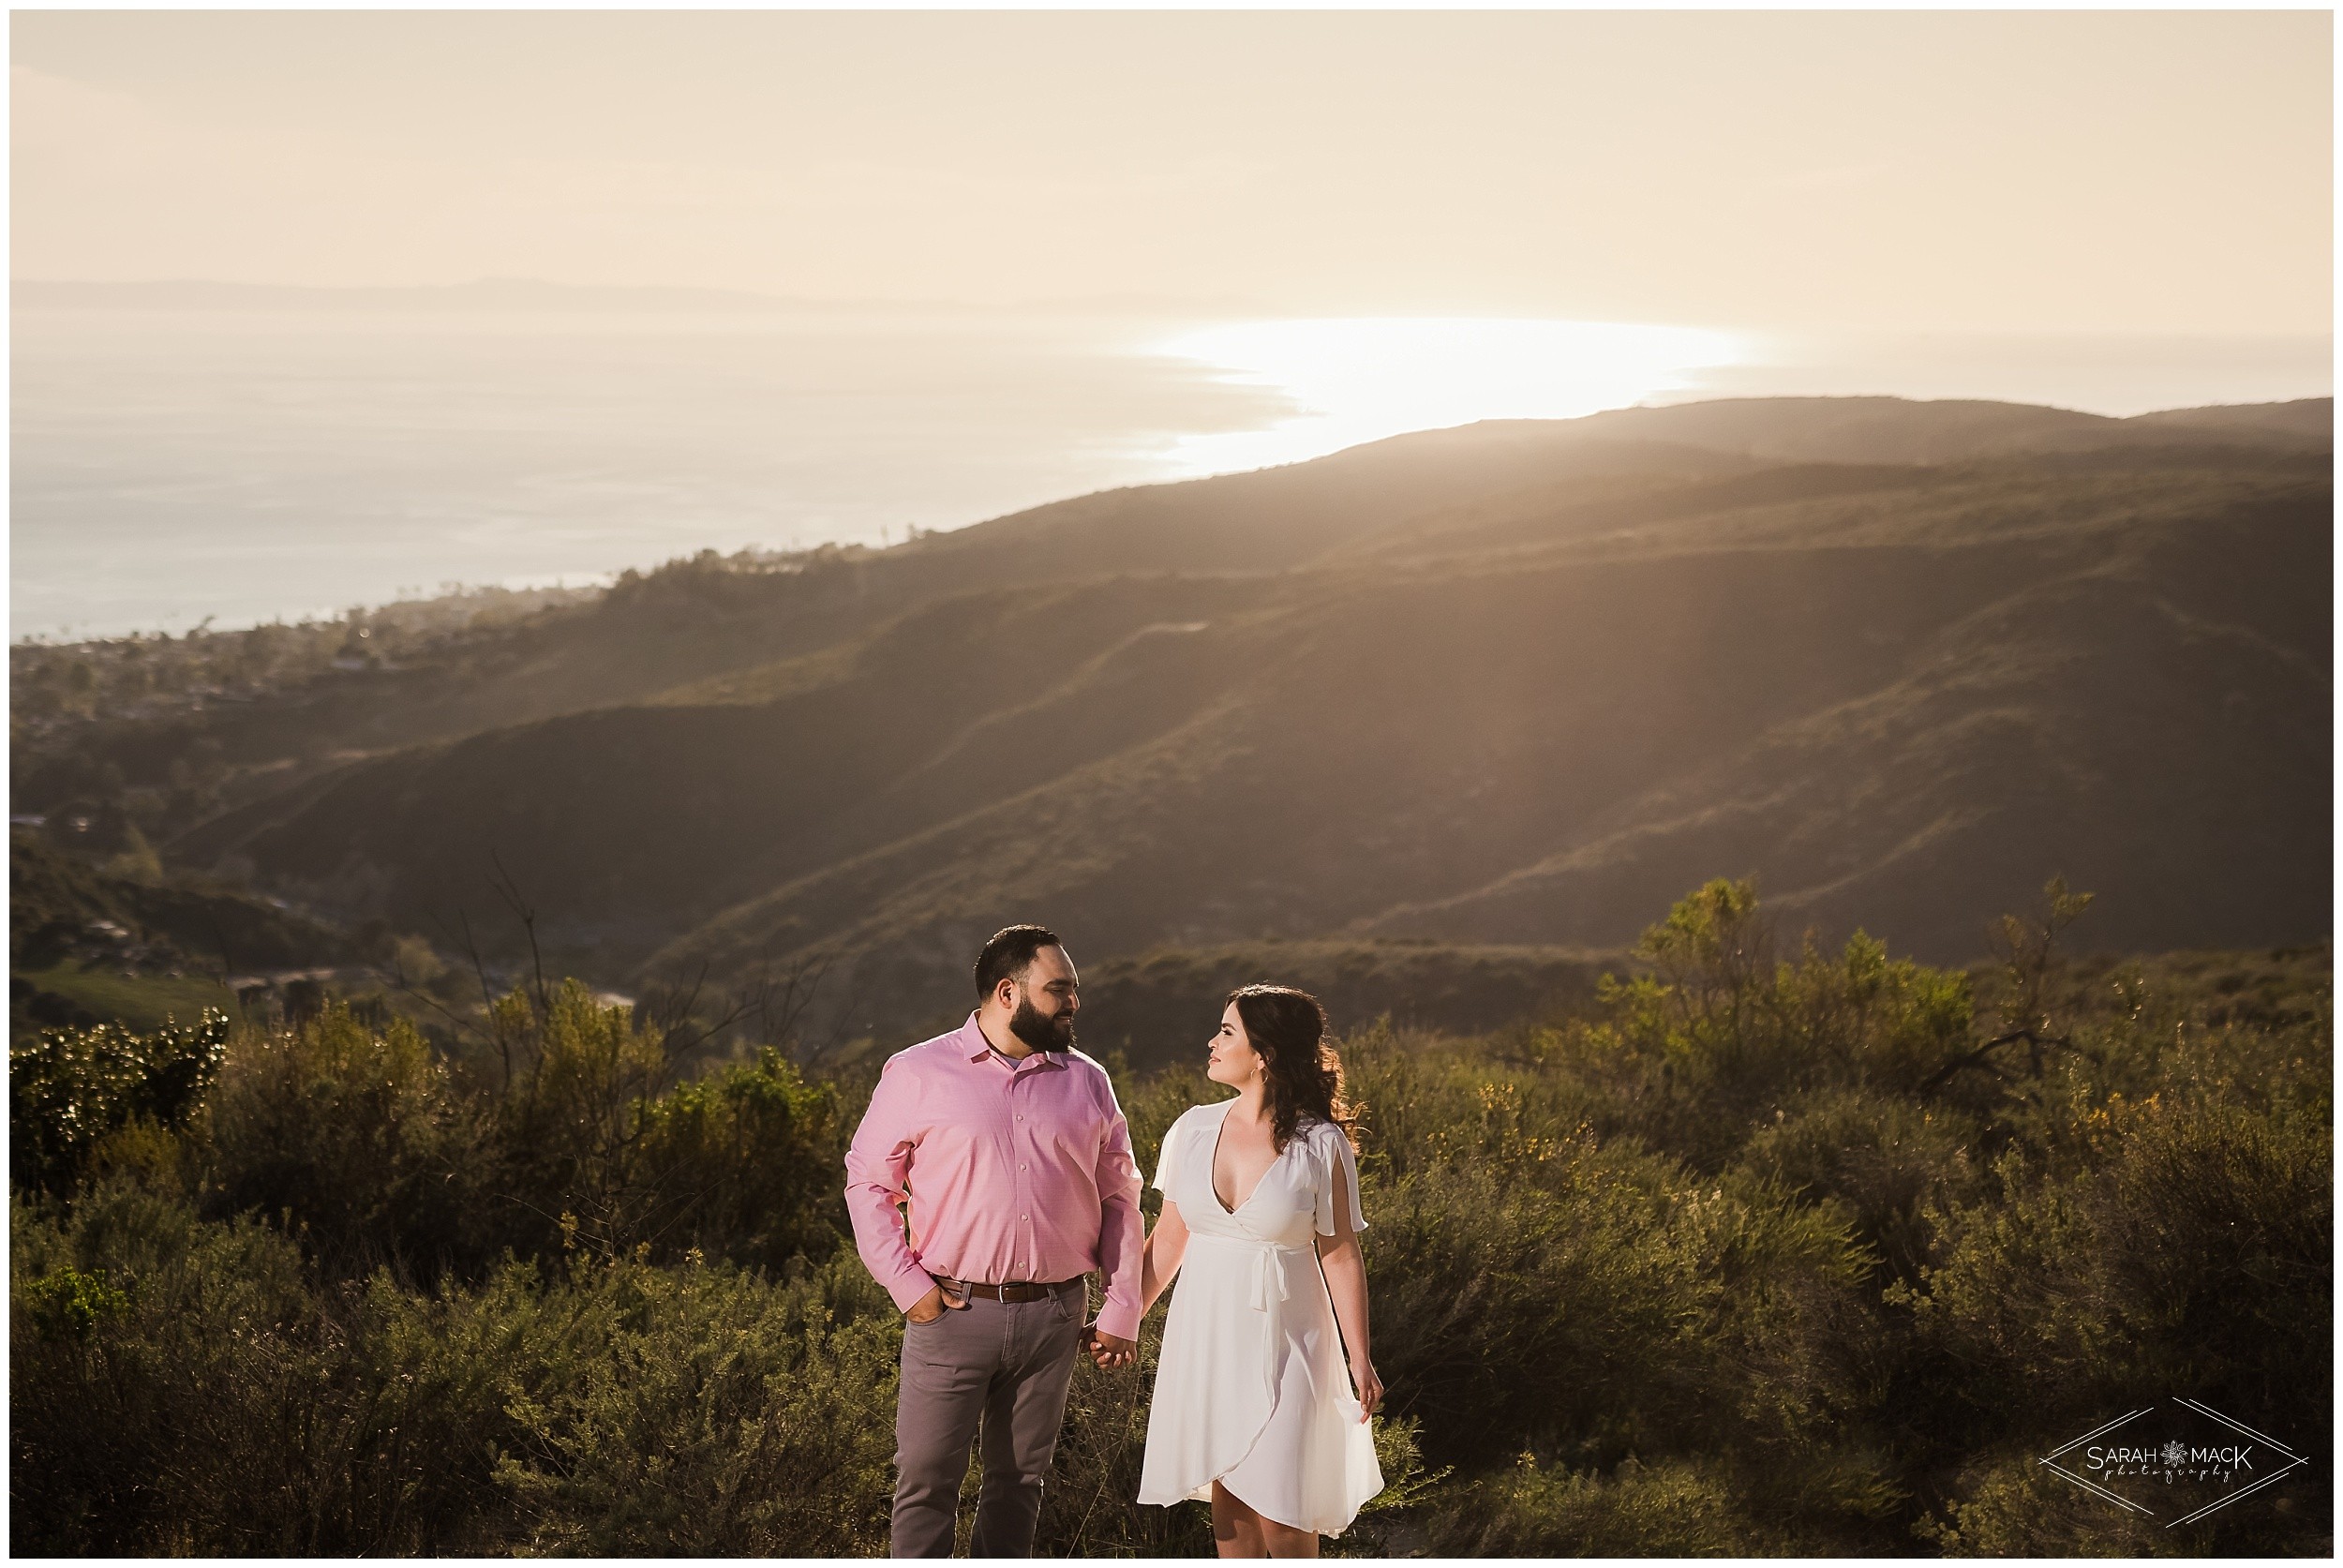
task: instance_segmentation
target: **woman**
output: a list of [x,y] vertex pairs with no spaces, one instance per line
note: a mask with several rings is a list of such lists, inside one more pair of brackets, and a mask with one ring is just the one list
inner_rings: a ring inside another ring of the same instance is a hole
[[1234,1098],[1189,1109],[1166,1134],[1156,1177],[1164,1205],[1143,1252],[1142,1310],[1180,1275],[1162,1337],[1139,1501],[1167,1506],[1190,1499],[1209,1501],[1220,1557],[1315,1557],[1319,1535],[1339,1533],[1383,1485],[1367,1421],[1383,1393],[1370,1359],[1356,1165],[1345,1128],[1339,1060],[1322,1038],[1326,1015],[1314,997],[1284,987],[1247,986],[1231,993],[1210,1048],[1209,1077],[1236,1090]]

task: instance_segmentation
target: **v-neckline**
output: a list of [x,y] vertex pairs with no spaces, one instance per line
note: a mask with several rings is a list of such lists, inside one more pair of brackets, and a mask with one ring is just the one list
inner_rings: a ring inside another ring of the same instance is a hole
[[[1217,1150],[1229,1118],[1229,1112],[1225,1111],[1216,1128],[1216,1134],[1206,1170],[1207,1185],[1217,1206],[1226,1217],[1234,1217],[1257,1197],[1268,1175],[1283,1158],[1285,1150],[1274,1151],[1271,1165],[1265,1168],[1250,1191],[1242,1202],[1231,1207],[1221,1197],[1218,1191],[1216,1175]],[[1228,1103],[1231,1111],[1236,1102],[1232,1100]]]

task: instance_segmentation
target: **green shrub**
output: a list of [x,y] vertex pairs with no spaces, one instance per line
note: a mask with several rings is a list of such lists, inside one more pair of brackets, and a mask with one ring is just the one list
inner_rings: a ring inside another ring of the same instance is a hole
[[1739,1555],[1761,1549],[1736,1516],[1724,1483],[1690,1463],[1673,1462],[1647,1469],[1632,1459],[1621,1462],[1610,1475],[1542,1468],[1526,1457],[1516,1471],[1478,1485],[1436,1516],[1430,1535],[1431,1550],[1437,1555],[1508,1557],[1708,1557]]
[[[1376,1357],[1389,1391],[1377,1439],[1391,1486],[1330,1554],[2321,1554],[2332,1482],[2318,1465],[2171,1540],[2046,1473],[2035,1456],[2130,1404],[2186,1393],[2313,1446],[2331,1423],[2332,1079],[2326,975],[2303,957],[2127,962],[2071,983],[2029,934],[1969,1005],[1969,977],[1893,962],[1869,938],[1778,960],[1754,894],[1720,882],[1691,897],[1646,940],[1647,973],[1607,985],[1598,1016],[1470,1040],[1369,1027],[1341,1040],[1358,1122]],[[12,1520],[22,1548],[49,1554],[837,1554],[884,1549],[900,1320],[853,1252],[840,1202],[842,1147],[869,1083],[809,1079],[769,1051],[687,1078],[675,1039],[574,984],[500,1000],[483,1069],[449,1063],[406,1026],[333,1007],[290,1032],[229,1036],[224,1067],[210,1035],[55,1037],[21,1058],[10,1284]],[[1156,1339],[1134,1372],[1079,1366],[1039,1527],[1044,1553],[1163,1556],[1210,1551],[1205,1509],[1136,1504]],[[1179,1113],[1225,1093],[1188,1064],[1118,1085],[1143,1172]]]
[[[328,1305],[310,1292],[291,1245],[259,1226],[207,1224],[179,1200],[111,1185],[85,1195],[63,1225],[21,1208],[12,1216],[10,1386],[14,1539],[19,1548],[45,1554],[142,1554],[159,1551],[287,1553],[397,1547],[400,1543],[352,1537],[343,1529],[377,1477],[326,1434],[346,1403],[335,1374],[342,1357]],[[70,1337],[44,1332],[50,1302],[41,1286],[67,1269],[110,1281],[122,1301]]]
[[1718,1170],[1792,1100],[1820,1090],[1867,1087],[1916,1097],[1970,1047],[1973,1012],[1968,977],[1888,958],[1884,945],[1859,932],[1833,957],[1807,937],[1793,962],[1775,958],[1776,938],[1747,882],[1715,881],[1680,902],[1638,945],[1648,971],[1623,980],[1606,976],[1598,991],[1605,1016],[1557,1032],[1545,1050],[1582,1079],[1608,1090],[1604,1125],[1677,1152],[1703,1170]]
[[197,1023],[138,1034],[108,1023],[84,1029],[42,1030],[9,1050],[11,1185],[38,1192],[65,1193],[83,1175],[92,1153],[106,1137],[139,1117],[171,1129],[183,1127],[201,1103],[223,1060],[229,1030],[225,1015],[206,1010]]
[[1922,1104],[1863,1089],[1824,1092],[1777,1113],[1778,1121],[1755,1134],[1739,1156],[1738,1168],[1817,1202],[1835,1202],[1851,1219],[1857,1238],[1876,1253],[1893,1277],[1913,1279],[1929,1253],[1934,1233],[1932,1213],[1975,1196],[1983,1176],[1973,1155],[1980,1131],[1969,1116],[1948,1106]]
[[573,1244],[605,1258],[631,1257],[645,1245],[659,1262],[699,1255],[774,1270],[794,1257],[827,1258],[845,1232],[840,1169],[847,1128],[835,1085],[809,1083],[773,1050],[674,1086],[660,1044],[621,1008],[603,1008],[573,981],[557,990],[542,1021],[518,993],[498,1005],[524,1051],[512,1082],[468,1083],[403,1019],[376,1022],[336,1003],[287,1031],[237,1033],[210,1108],[201,1161],[208,1209],[217,1215],[251,1213],[291,1226],[327,1271],[354,1277],[385,1262],[425,1282],[451,1269],[461,1278],[483,1279],[504,1252],[552,1262]]
[[2227,1104],[2170,1106],[2154,1098],[2102,1113],[2107,1165],[2065,1179],[2035,1180],[2020,1154],[2001,1162],[1999,1201],[1962,1207],[1949,1216],[1948,1258],[1909,1298],[1934,1338],[1969,1369],[1967,1397],[1989,1411],[2018,1401],[2034,1410],[2082,1413],[2110,1399],[2185,1390],[2211,1401],[2225,1396],[2299,1429],[2325,1411],[2324,1386],[2306,1386],[2300,1374],[2302,1347],[2323,1340],[2331,1308],[2332,1134],[2308,1116],[2266,1117]]
[[874,1555],[886,1549],[899,1331],[891,1307],[854,1264],[777,1286],[730,1270],[694,1264],[667,1270],[619,1262],[574,1269],[566,1306],[592,1322],[591,1347],[562,1378],[514,1401],[515,1435],[500,1447],[494,1475],[515,1501],[530,1551],[589,1555],[785,1556]]
[[403,1018],[378,1027],[331,1001],[318,1014],[281,1033],[240,1032],[229,1052],[209,1117],[209,1206],[216,1214],[254,1213],[296,1224],[339,1272],[361,1274],[377,1262],[392,1259],[428,1276],[451,1256],[470,1262],[482,1253],[480,1232],[495,1219],[488,1160],[474,1111],[424,1038]]
[[849,1232],[843,1200],[844,1143],[850,1132],[834,1085],[809,1083],[779,1052],[768,1046],[752,1058],[675,1089],[644,1109],[635,1180],[658,1198],[640,1229],[621,1240],[653,1243],[653,1256],[674,1259],[693,1249],[745,1266],[778,1269],[795,1256],[827,1259]]
[[19,1547],[53,1554],[332,1555],[529,1550],[860,1553],[884,1541],[898,1331],[891,1306],[851,1261],[782,1284],[715,1266],[668,1268],[577,1257],[549,1279],[531,1263],[509,1264],[481,1287],[420,1294],[384,1275],[319,1289],[289,1239],[251,1222],[206,1222],[181,1202],[119,1185],[92,1191],[64,1220],[19,1208],[12,1232],[11,1396]]
[[1510,1172],[1474,1165],[1427,1168],[1362,1192],[1370,1228],[1363,1235],[1372,1298],[1375,1356],[1396,1413],[1420,1417],[1432,1452],[1466,1464],[1531,1443],[1568,1454],[1625,1452],[1659,1427],[1674,1426],[1698,1381],[1699,1351],[1693,1335],[1705,1303],[1697,1262],[1672,1242],[1667,1198],[1649,1185],[1649,1172],[1621,1172],[1584,1158],[1580,1171],[1548,1187],[1515,1180]]
[[[1933,1400],[1958,1430],[1990,1453],[1994,1435],[2023,1430],[2048,1448],[2114,1412],[2184,1394],[2252,1417],[2282,1441],[2310,1441],[2332,1427],[2327,1347],[2332,1316],[2332,1138],[2325,1124],[2297,1113],[2272,1117],[2224,1103],[2171,1105],[2154,1098],[2103,1112],[2097,1136],[2106,1154],[2102,1168],[2043,1180],[2014,1152],[1999,1166],[2000,1200],[1960,1208],[1949,1217],[1948,1256],[1906,1299],[1945,1368]],[[2016,1540],[2035,1553],[2067,1550],[2065,1518],[2088,1534],[2094,1511],[2067,1506],[2033,1513],[2040,1486],[2012,1473],[2018,1460],[1974,1460],[1948,1501],[1953,1537],[1963,1548],[1992,1552]],[[2325,1517],[2328,1480],[2314,1468],[2289,1484],[2291,1512],[2242,1507],[2210,1516],[2186,1549],[2218,1555],[2302,1550],[2304,1520]]]
[[101,1274],[85,1274],[67,1264],[23,1283],[22,1302],[38,1340],[86,1339],[95,1325],[127,1309],[128,1298]]

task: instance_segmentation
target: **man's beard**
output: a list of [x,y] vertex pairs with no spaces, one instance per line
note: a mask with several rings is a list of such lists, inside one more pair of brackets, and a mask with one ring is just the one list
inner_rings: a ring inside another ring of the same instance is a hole
[[1021,1042],[1037,1051],[1066,1050],[1074,1043],[1074,1018],[1071,1008],[1061,1009],[1053,1018],[1035,1010],[1029,996],[1023,998],[1008,1022],[1009,1030]]

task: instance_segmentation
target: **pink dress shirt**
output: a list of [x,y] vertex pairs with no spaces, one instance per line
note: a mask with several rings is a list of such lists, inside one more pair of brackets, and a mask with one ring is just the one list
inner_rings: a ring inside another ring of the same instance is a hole
[[[1097,1325],[1104,1335],[1137,1339],[1142,1239],[1141,1184],[1127,1125],[1103,1068],[1078,1050],[1037,1052],[1013,1063],[992,1050],[972,1015],[962,1027],[890,1056],[846,1155],[846,1202],[862,1260],[902,1309],[918,1303],[939,1277],[978,1283],[1056,1282],[1103,1269],[1107,1282]],[[908,1199],[908,1235],[900,1212]]]

